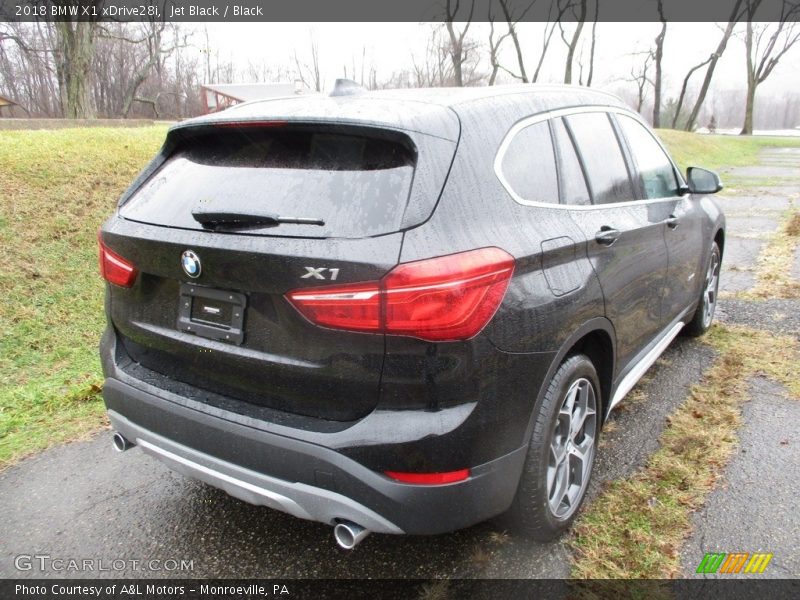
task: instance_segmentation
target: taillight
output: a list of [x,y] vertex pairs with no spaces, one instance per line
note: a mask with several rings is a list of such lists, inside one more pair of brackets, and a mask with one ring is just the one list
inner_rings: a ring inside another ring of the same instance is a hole
[[502,301],[514,270],[514,258],[499,248],[491,247],[398,265],[379,281],[299,290],[286,294],[289,301],[307,318],[315,324],[338,329],[410,336],[431,341],[466,340],[477,334],[491,319]]
[[131,287],[134,283],[138,274],[136,267],[129,261],[123,258],[105,246],[98,231],[99,255],[99,260],[100,272],[103,278],[110,283],[123,287]]
[[420,485],[439,485],[458,482],[466,480],[470,474],[470,469],[463,469],[455,471],[436,473],[412,473],[404,472],[386,471],[385,475],[400,482],[404,483]]

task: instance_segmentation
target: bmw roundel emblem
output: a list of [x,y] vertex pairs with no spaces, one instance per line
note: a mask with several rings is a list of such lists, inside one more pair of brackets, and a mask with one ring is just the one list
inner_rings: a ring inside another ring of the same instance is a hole
[[199,258],[196,253],[190,250],[185,250],[181,256],[181,264],[184,272],[191,278],[198,278],[201,273],[201,263]]

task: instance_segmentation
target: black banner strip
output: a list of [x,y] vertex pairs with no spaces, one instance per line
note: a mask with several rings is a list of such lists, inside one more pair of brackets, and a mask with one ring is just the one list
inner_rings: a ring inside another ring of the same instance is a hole
[[[147,21],[200,22],[411,22],[442,21],[447,18],[447,0],[238,0],[231,2],[211,0],[0,0],[0,21],[79,21],[124,22]],[[660,20],[657,0],[534,0],[504,0],[514,20],[533,22],[555,21],[648,22]],[[752,21],[800,21],[800,0],[695,0],[663,0],[662,7],[664,18],[671,22],[728,22],[735,6],[745,7],[749,1],[756,8]],[[493,19],[501,22],[504,17],[498,0],[450,0],[450,20],[484,22]]]

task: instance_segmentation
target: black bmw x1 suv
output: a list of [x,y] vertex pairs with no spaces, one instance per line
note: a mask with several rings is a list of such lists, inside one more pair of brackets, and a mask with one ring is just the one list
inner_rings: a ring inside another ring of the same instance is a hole
[[500,515],[518,531],[544,541],[567,529],[584,498],[604,419],[681,330],[697,336],[708,328],[714,313],[724,237],[724,216],[709,195],[722,188],[715,173],[692,167],[685,178],[640,117],[612,95],[577,87],[527,85],[478,89],[365,92],[342,85],[330,95],[256,101],[173,126],[160,153],[129,188],[98,235],[109,325],[101,341],[105,400],[119,451],[135,445],[178,471],[218,487],[243,500],[333,525],[340,545],[353,548],[368,532],[419,534],[447,533]]

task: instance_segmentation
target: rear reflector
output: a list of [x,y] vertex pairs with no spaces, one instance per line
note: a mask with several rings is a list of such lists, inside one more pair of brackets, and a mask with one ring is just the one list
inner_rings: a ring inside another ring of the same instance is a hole
[[386,471],[385,475],[400,482],[405,483],[421,485],[438,485],[458,482],[465,480],[470,476],[470,469],[460,469],[462,470],[440,473],[408,473],[402,472]]
[[123,287],[131,287],[135,281],[138,274],[138,271],[134,265],[111,250],[103,243],[100,233],[98,231],[99,255],[99,260],[100,272],[103,278],[110,283]]
[[296,290],[287,294],[289,300],[310,322],[330,328],[410,336],[430,341],[448,341],[469,339],[477,334],[491,319],[502,301],[514,270],[514,258],[499,248],[492,247],[398,265],[379,281]]

